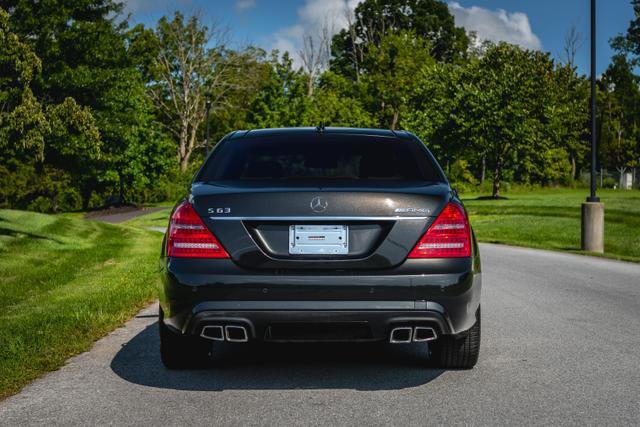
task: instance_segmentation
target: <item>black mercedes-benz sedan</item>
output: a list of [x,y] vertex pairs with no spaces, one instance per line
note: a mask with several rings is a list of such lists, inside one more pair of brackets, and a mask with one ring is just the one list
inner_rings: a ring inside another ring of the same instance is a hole
[[315,128],[270,129],[232,132],[220,141],[195,176],[187,196],[174,207],[164,241],[161,259],[163,288],[160,299],[160,350],[163,363],[170,369],[188,368],[207,359],[217,342],[386,342],[393,346],[418,342],[428,346],[432,364],[444,368],[472,368],[477,362],[480,343],[480,254],[465,210],[432,154],[416,136],[404,131],[321,127]]

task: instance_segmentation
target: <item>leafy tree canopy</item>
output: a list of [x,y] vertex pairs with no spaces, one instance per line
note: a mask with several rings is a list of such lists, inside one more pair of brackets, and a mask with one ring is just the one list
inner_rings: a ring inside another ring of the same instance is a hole
[[464,29],[456,26],[446,3],[439,0],[366,0],[358,4],[353,15],[350,19],[349,28],[343,30],[334,36],[332,47],[332,68],[344,74],[357,78],[361,71],[360,64],[371,46],[379,46],[382,39],[389,34],[402,31],[410,31],[430,45],[430,53],[436,60],[444,62],[455,62],[465,57],[469,44],[469,39]]

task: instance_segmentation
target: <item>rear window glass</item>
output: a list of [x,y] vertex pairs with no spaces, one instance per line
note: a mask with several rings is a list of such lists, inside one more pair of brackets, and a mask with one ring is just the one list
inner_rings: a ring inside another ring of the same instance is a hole
[[397,138],[386,138],[367,136],[341,135],[323,135],[314,136],[304,135],[276,136],[230,140],[217,149],[195,179],[203,182],[222,181],[277,180],[352,181],[356,180],[411,181],[422,181],[439,182],[443,181],[439,171],[428,154],[416,141]]

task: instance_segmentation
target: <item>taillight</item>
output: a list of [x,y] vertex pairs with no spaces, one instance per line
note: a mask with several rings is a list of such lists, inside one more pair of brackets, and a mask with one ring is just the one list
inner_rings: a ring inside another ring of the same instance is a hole
[[450,202],[443,210],[414,248],[407,258],[446,258],[467,257],[471,256],[471,232],[467,216],[462,206],[456,203]]
[[177,207],[172,216],[170,221],[168,242],[167,245],[167,256],[171,257],[186,258],[229,258],[229,255],[211,232],[205,225],[191,204],[185,201]]

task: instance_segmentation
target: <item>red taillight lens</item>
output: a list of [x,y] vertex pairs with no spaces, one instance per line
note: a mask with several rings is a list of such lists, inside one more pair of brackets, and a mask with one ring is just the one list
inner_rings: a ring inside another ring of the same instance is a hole
[[229,255],[211,232],[205,225],[191,204],[185,201],[174,211],[170,221],[168,242],[167,245],[167,256],[171,257],[186,258],[229,258]]
[[458,204],[450,202],[443,210],[414,248],[407,258],[446,258],[467,257],[471,256],[471,232],[467,216],[463,208]]

